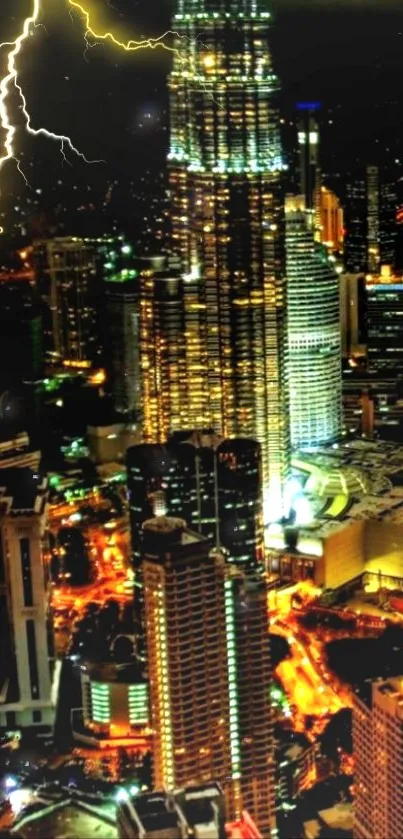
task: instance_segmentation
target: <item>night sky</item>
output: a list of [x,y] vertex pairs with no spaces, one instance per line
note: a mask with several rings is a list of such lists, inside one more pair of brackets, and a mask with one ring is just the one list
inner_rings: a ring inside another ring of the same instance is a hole
[[[72,170],[62,165],[57,146],[43,140],[28,139],[19,131],[17,143],[32,186],[46,190],[48,184],[57,180],[107,184],[110,178],[129,178],[151,160],[153,165],[163,167],[168,134],[165,129],[167,102],[165,80],[169,67],[169,56],[161,51],[125,54],[110,45],[95,46],[84,58],[82,19],[75,12],[70,20],[66,0],[43,0],[43,21],[47,29],[38,29],[25,47],[19,63],[21,69],[20,80],[25,90],[34,126],[44,125],[54,131],[71,135],[74,143],[89,157],[106,159],[106,163],[89,169],[74,161]],[[403,136],[403,3],[399,0],[325,0],[274,0],[269,6],[274,13],[275,25],[270,34],[276,69],[282,83],[284,112],[301,98],[319,98],[327,108],[341,106],[337,147],[351,143],[350,133],[358,150],[364,138],[383,144],[385,134]],[[158,35],[170,25],[171,3],[166,0],[87,0],[98,26],[105,25],[122,38]],[[6,40],[16,36],[22,18],[30,8],[29,0],[0,0],[0,39]],[[1,172],[1,187],[5,201],[8,193],[21,194],[22,187],[11,164]],[[143,136],[137,128],[144,112],[151,112],[156,126],[155,134]],[[13,111],[18,121],[18,110],[16,106]]]

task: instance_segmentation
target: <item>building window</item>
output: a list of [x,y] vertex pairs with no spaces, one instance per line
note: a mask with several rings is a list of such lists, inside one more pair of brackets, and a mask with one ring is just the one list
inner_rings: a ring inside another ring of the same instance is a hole
[[39,710],[34,710],[33,713],[33,723],[41,723],[42,721],[42,712]]
[[26,623],[27,645],[31,690],[31,695],[32,699],[39,699],[39,679],[37,655],[35,629],[35,625],[33,620],[28,620]]
[[20,543],[21,567],[24,601],[24,606],[29,607],[33,606],[33,600],[32,577],[31,568],[30,545],[29,538],[21,538]]

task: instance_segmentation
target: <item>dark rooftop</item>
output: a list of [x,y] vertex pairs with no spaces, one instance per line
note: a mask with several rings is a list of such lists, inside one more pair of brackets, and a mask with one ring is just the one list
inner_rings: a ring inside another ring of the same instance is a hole
[[42,474],[35,472],[31,468],[17,467],[1,469],[0,474],[0,513],[4,515],[40,515],[44,510],[46,502],[47,480]]

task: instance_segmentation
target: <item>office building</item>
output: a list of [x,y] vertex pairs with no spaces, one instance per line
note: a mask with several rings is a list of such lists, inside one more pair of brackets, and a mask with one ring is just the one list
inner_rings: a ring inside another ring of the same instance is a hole
[[11,730],[34,727],[39,733],[49,731],[53,725],[55,713],[51,682],[53,658],[51,627],[48,602],[49,590],[44,564],[43,549],[46,521],[47,481],[39,474],[26,466],[0,469],[0,613],[1,617],[0,648],[0,726]]
[[274,74],[267,36],[270,15],[264,2],[247,0],[198,4],[192,0],[177,0],[173,26],[180,36],[181,49],[174,57],[169,82],[171,109],[171,135],[169,165],[172,214],[172,249],[182,257],[184,271],[183,296],[184,323],[183,340],[185,396],[180,402],[180,417],[175,426],[192,428],[211,427],[224,437],[243,436],[258,440],[261,444],[266,517],[276,518],[282,511],[282,489],[289,472],[289,440],[286,373],[286,313],[282,179],[283,165],[278,107],[278,77]]
[[226,550],[232,562],[247,568],[257,567],[263,560],[264,533],[263,525],[261,458],[260,444],[252,440],[242,439],[224,440],[207,431],[177,433],[164,444],[144,444],[131,447],[127,455],[128,482],[133,556],[136,566],[140,561],[143,522],[151,516],[166,514],[186,519],[193,529],[214,540]]
[[197,786],[190,786],[181,790],[155,792],[138,795],[129,795],[123,789],[117,809],[117,822],[120,839],[181,839],[227,839],[224,805],[222,791],[217,783],[212,782]]
[[320,148],[320,136],[318,118],[318,113],[321,107],[319,103],[313,102],[302,102],[297,104],[298,120],[299,175],[299,186],[300,194],[304,197],[306,210],[310,213],[308,217],[315,228],[320,229],[321,213],[320,201],[321,189]]
[[403,305],[403,278],[395,276],[389,266],[383,266],[379,275],[366,277],[367,315],[367,342],[368,368],[370,372],[388,376],[393,375],[397,378],[403,374],[403,332],[402,327]]
[[378,166],[371,165],[362,168],[351,174],[347,181],[344,218],[345,222],[345,268],[348,273],[378,273],[383,264],[395,265],[397,232],[396,219],[397,201],[396,184],[392,176]]
[[154,732],[154,781],[157,788],[170,788],[207,783],[213,777],[223,789],[229,818],[239,817],[243,808],[248,810],[267,839],[275,833],[273,731],[269,692],[271,673],[268,635],[266,586],[261,578],[250,578],[228,566],[219,550],[211,550],[211,541],[188,529],[181,519],[158,517],[144,523],[143,572],[152,724]]
[[320,240],[327,248],[330,253],[343,251],[344,241],[344,212],[338,197],[333,191],[322,185],[320,188],[319,199],[320,229]]
[[49,361],[79,367],[93,361],[97,355],[98,347],[97,320],[95,311],[97,262],[95,250],[92,243],[76,237],[60,237],[34,243],[34,259],[38,288],[45,306],[44,313],[45,345]]
[[293,448],[307,448],[336,440],[341,435],[341,360],[339,279],[324,247],[315,242],[304,212],[289,211],[286,203],[286,236],[287,270],[289,368],[290,408],[291,439]]
[[141,418],[144,441],[148,443],[164,442],[171,431],[181,427],[186,396],[187,383],[184,376],[184,359],[180,352],[180,348],[184,335],[183,286],[181,275],[176,261],[159,257],[142,261],[140,288],[140,366],[141,388]]
[[355,768],[354,835],[355,839],[379,839],[384,836],[390,839],[399,839],[403,834],[403,799],[401,791],[400,770],[403,758],[403,677],[391,677],[373,683],[366,696],[355,696],[353,712],[353,744],[355,759]]
[[139,287],[138,272],[134,268],[122,269],[111,275],[107,275],[105,279],[106,345],[108,376],[110,389],[113,396],[115,409],[120,413],[127,415],[132,420],[140,420],[141,412],[140,349]]
[[367,339],[367,300],[366,283],[364,274],[352,274],[342,273],[339,278],[340,286],[340,306],[341,328],[342,352],[343,356],[349,358],[355,355],[365,356]]

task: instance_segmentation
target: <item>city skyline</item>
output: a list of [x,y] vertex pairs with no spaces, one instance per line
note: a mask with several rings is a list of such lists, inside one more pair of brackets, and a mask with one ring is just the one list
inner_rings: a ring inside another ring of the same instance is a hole
[[34,839],[70,835],[111,839],[291,839],[341,835],[348,839],[402,839],[403,795],[396,776],[403,753],[403,488],[403,52],[403,17],[396,3],[279,0],[176,0],[60,0],[3,0],[0,33],[0,444],[0,831]]

